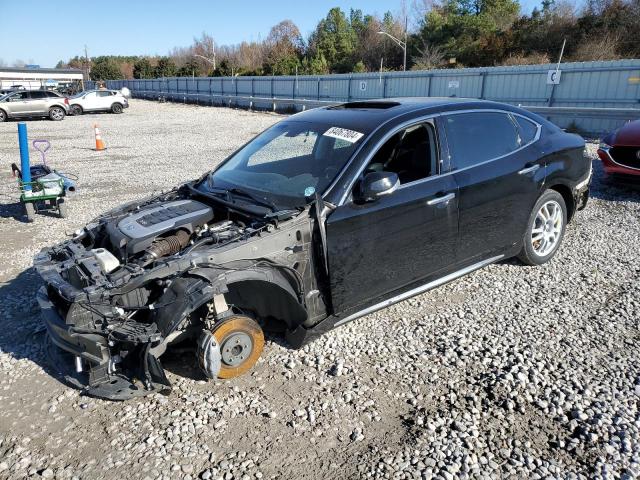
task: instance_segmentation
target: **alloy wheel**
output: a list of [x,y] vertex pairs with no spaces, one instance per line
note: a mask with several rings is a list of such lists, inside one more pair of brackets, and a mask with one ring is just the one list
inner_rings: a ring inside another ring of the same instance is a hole
[[531,231],[531,244],[537,256],[544,257],[550,254],[557,246],[562,235],[563,223],[563,213],[562,208],[556,200],[551,200],[544,203],[537,212],[533,227]]
[[61,120],[64,118],[64,114],[62,109],[58,108],[53,108],[51,111],[51,116],[53,120]]

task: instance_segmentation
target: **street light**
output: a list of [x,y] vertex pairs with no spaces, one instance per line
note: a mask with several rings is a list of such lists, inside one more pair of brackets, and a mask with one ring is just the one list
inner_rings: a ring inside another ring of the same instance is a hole
[[407,49],[407,20],[405,17],[405,22],[404,41],[401,40],[393,36],[386,32],[382,31],[376,32],[379,34],[385,35],[392,40],[403,49],[403,71],[406,71]]
[[216,70],[216,66],[215,53],[213,55],[213,60],[209,59],[209,58],[202,55],[197,54],[193,54],[194,57],[197,57],[202,59],[206,61],[212,65],[214,71]]

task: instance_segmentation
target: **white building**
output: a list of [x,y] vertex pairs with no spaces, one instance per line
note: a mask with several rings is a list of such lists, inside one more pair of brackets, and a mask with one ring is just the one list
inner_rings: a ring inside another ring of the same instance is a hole
[[39,89],[44,87],[48,87],[52,88],[61,85],[69,84],[83,81],[83,71],[76,69],[35,68],[14,68],[0,67],[0,89],[6,89],[15,86],[21,86],[26,89]]

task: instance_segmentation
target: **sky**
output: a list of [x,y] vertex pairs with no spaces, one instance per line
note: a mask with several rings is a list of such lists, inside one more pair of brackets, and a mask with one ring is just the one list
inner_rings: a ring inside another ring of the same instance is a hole
[[[361,9],[366,13],[382,15],[386,11],[401,12],[401,0],[338,0],[324,1],[302,0],[248,0],[222,1],[131,0],[127,2],[91,2],[72,0],[50,3],[43,0],[0,0],[0,12],[5,20],[0,31],[0,60],[10,66],[18,60],[52,68],[58,61],[84,54],[84,45],[87,46],[89,56],[110,55],[166,55],[173,47],[190,45],[194,37],[206,32],[213,36],[217,44],[235,44],[240,42],[264,39],[272,26],[285,19],[290,19],[297,25],[305,38],[312,32],[320,19],[325,17],[330,8],[338,6],[348,13],[350,8]],[[540,0],[520,0],[523,12],[529,13]],[[15,20],[25,17],[25,12],[30,12],[24,23]]]

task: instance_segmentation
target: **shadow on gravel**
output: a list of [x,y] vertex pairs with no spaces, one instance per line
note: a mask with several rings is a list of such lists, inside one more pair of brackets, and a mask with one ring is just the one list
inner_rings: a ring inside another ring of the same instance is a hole
[[16,360],[27,359],[41,367],[43,371],[64,385],[68,386],[60,369],[52,365],[47,354],[46,331],[40,315],[40,309],[36,300],[36,293],[42,283],[34,268],[29,268],[11,280],[0,284],[0,352],[7,354]]
[[24,209],[21,202],[17,200],[17,202],[8,203],[0,205],[0,218],[12,218],[23,223],[27,223],[26,218],[24,214]]
[[591,186],[590,196],[599,199],[606,201],[624,201],[640,203],[640,177],[609,175],[605,173],[600,160],[593,160],[593,178]]

